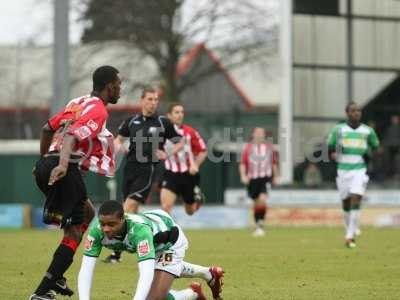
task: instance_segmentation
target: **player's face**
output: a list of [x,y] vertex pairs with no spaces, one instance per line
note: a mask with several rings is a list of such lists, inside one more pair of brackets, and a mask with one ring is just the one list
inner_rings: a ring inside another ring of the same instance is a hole
[[116,104],[117,103],[119,98],[120,98],[121,88],[121,84],[122,82],[119,76],[117,74],[117,79],[112,83],[109,86],[109,103],[114,104]]
[[255,128],[253,132],[253,141],[256,142],[261,142],[265,141],[266,137],[266,134],[264,129],[262,128]]
[[144,115],[151,115],[155,113],[157,109],[159,101],[158,96],[159,95],[155,92],[148,92],[141,98],[140,102],[141,100],[142,111]]
[[354,123],[358,123],[361,119],[362,114],[361,109],[358,105],[354,104],[348,108],[347,115],[349,119],[350,122]]
[[107,238],[111,239],[120,234],[122,230],[124,223],[124,218],[120,218],[115,214],[112,214],[108,215],[99,215],[99,223],[101,227],[101,229],[107,237]]
[[170,113],[168,113],[168,117],[172,123],[179,126],[182,125],[184,118],[184,110],[183,106],[178,105],[174,107]]

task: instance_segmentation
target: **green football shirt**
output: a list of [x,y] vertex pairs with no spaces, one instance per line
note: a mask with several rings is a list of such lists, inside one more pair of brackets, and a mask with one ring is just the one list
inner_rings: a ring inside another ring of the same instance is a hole
[[366,169],[366,164],[363,157],[370,149],[376,149],[379,145],[379,140],[373,128],[370,127],[364,124],[360,124],[360,126],[354,129],[346,123],[342,123],[335,126],[331,131],[328,137],[327,143],[330,148],[337,148],[337,154],[338,170],[346,171]]
[[126,235],[119,238],[108,239],[106,235],[102,231],[97,216],[93,221],[90,226],[84,248],[84,255],[94,257],[98,257],[100,254],[103,247],[113,250],[120,251],[126,251],[132,253],[136,253],[138,261],[142,261],[148,259],[154,259],[157,252],[168,250],[172,245],[171,243],[161,244],[154,244],[153,237],[158,233],[168,231],[177,224],[165,213],[159,210],[158,210],[137,214],[125,214],[126,224]]

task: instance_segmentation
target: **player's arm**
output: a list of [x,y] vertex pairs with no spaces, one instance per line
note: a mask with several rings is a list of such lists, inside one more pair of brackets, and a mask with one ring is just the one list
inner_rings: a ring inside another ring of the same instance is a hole
[[272,184],[275,186],[278,180],[279,175],[280,177],[279,170],[279,160],[278,153],[275,151],[273,151],[272,168]]
[[103,246],[102,247],[101,241],[103,237],[100,231],[99,226],[98,220],[96,217],[92,222],[88,231],[88,234],[85,239],[84,246],[84,251],[81,266],[78,277],[78,291],[80,300],[90,300],[90,295],[94,271],[97,258],[100,254]]
[[241,182],[245,185],[247,185],[249,183],[249,179],[247,175],[247,167],[249,156],[248,144],[246,144],[243,151],[241,156],[241,160],[239,166],[239,171]]
[[328,136],[327,140],[328,152],[330,159],[335,160],[336,160],[337,154],[337,144],[338,128],[335,126],[331,131]]
[[48,123],[46,123],[42,128],[40,138],[40,154],[41,156],[45,155],[48,151],[53,138],[54,134],[55,131],[50,127]]
[[127,151],[127,149],[125,149],[124,144],[128,138],[128,137],[123,136],[119,134],[118,135],[114,140],[114,146],[115,154],[118,154],[120,152],[126,153]]
[[[184,146],[184,138],[176,131],[175,127],[169,119],[165,118],[164,118],[162,122],[163,122],[165,129],[165,139],[171,140],[170,141],[174,144],[168,152],[166,152],[160,149],[157,149],[156,154],[158,158],[158,159],[163,160],[167,159],[168,157],[173,155],[179,152]],[[164,143],[165,145],[165,140]]]
[[68,167],[70,156],[72,152],[77,140],[75,136],[70,134],[66,134],[63,140],[60,155],[59,163],[51,172],[48,185],[53,185],[56,181],[62,178],[66,175]]
[[84,255],[82,259],[81,267],[79,272],[78,279],[78,287],[79,299],[82,300],[88,300],[90,299],[90,295],[92,283],[93,275],[97,258],[95,257],[88,256]]
[[147,299],[147,295],[148,295],[151,287],[154,276],[154,270],[155,260],[153,259],[149,259],[138,262],[139,276],[138,280],[135,294],[133,299],[136,300],[143,300]]
[[376,151],[379,147],[380,143],[377,135],[374,129],[372,128],[371,127],[371,131],[368,137],[368,144],[370,147],[372,151]]
[[203,139],[197,131],[193,129],[190,134],[191,134],[191,147],[194,158],[192,158],[192,155],[189,155],[190,159],[190,167],[189,172],[193,175],[199,172],[199,169],[201,165],[205,160],[207,156],[207,147]]
[[154,275],[155,263],[155,249],[153,239],[153,235],[151,230],[148,226],[142,225],[144,226],[136,226],[134,231],[128,237],[132,245],[135,245],[138,263],[139,272],[139,276],[134,297],[133,300],[146,300],[151,287]]

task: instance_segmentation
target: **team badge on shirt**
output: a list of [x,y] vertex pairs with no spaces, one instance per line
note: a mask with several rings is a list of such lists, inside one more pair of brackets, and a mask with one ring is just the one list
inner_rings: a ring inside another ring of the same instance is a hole
[[139,257],[142,257],[148,255],[150,252],[150,246],[148,240],[142,240],[144,241],[140,241],[137,247],[137,252]]

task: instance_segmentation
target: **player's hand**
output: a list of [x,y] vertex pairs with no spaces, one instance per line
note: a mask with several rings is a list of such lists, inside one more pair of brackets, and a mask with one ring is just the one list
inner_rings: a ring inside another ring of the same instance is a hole
[[241,179],[242,184],[247,185],[248,185],[249,181],[249,178],[246,176],[242,176]]
[[157,149],[156,152],[156,156],[158,159],[159,160],[166,160],[168,156],[167,155],[164,151]]
[[199,171],[199,169],[197,165],[195,164],[191,164],[189,169],[189,173],[192,175],[194,175],[198,173]]
[[336,152],[332,152],[330,155],[331,160],[332,160],[336,161],[337,159],[337,153]]
[[52,169],[49,180],[48,185],[52,185],[57,181],[64,177],[67,173],[67,167],[62,165],[59,165]]

